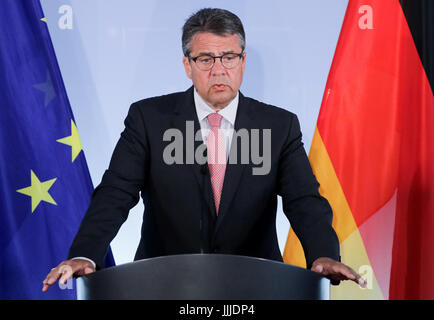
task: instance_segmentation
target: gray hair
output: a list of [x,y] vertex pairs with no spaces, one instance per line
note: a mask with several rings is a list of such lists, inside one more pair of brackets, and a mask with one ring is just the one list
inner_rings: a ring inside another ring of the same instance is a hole
[[241,20],[234,14],[228,10],[212,8],[206,8],[198,11],[188,18],[183,27],[182,40],[182,48],[184,56],[188,57],[191,51],[191,41],[195,34],[202,32],[206,32],[222,36],[238,34],[240,45],[244,52],[245,46],[245,32]]

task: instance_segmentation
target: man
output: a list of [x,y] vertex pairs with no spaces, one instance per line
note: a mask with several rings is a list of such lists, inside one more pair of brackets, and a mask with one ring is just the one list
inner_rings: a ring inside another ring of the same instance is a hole
[[[328,202],[318,194],[318,184],[312,172],[302,143],[298,119],[291,112],[244,97],[239,91],[246,65],[245,36],[242,24],[236,15],[222,9],[204,9],[189,17],[183,28],[182,43],[184,55],[183,62],[187,76],[192,80],[194,86],[184,92],[146,99],[132,104],[125,122],[125,128],[115,149],[108,169],[93,194],[91,203],[69,252],[69,258],[51,271],[43,282],[43,292],[59,278],[62,284],[70,277],[89,273],[101,268],[108,246],[127,217],[129,210],[138,202],[140,192],[145,205],[141,239],[136,253],[135,260],[165,255],[202,252],[244,255],[283,261],[278,245],[275,224],[278,194],[282,197],[283,209],[304,248],[308,267],[332,279],[333,283],[348,279],[363,285],[364,281],[355,271],[339,262],[339,242],[331,225],[332,212]],[[252,146],[250,153],[262,151],[264,163],[268,161],[269,167],[255,172],[254,162],[245,160],[245,151],[239,142],[245,132]],[[185,143],[172,145],[178,133],[187,138]],[[189,129],[200,132],[192,141],[188,141]],[[262,133],[263,140],[253,138],[258,132]],[[208,160],[207,164],[199,163],[204,155]],[[223,128],[231,134],[220,135]]]

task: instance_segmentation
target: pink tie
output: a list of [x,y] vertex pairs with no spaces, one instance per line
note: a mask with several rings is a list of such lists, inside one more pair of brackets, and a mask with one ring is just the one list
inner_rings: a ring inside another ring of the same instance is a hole
[[225,138],[223,133],[219,130],[221,122],[222,116],[217,113],[212,113],[207,116],[211,129],[208,135],[207,141],[208,163],[210,174],[212,187],[214,196],[214,200],[216,208],[216,213],[218,214],[224,178],[226,166],[226,155]]

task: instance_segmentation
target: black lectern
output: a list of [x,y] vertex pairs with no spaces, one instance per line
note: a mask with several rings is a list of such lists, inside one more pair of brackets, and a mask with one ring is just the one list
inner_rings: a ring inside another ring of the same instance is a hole
[[278,300],[301,299],[329,299],[330,289],[330,281],[315,272],[301,268],[274,261],[243,256],[215,254],[185,254],[146,259],[106,269],[81,277],[77,279],[77,291],[78,299],[92,300],[113,299],[186,300]]

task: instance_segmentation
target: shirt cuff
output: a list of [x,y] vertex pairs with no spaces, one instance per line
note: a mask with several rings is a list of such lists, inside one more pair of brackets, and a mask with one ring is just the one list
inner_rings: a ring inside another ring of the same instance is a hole
[[93,265],[94,269],[96,269],[96,265],[94,261],[88,258],[84,257],[75,257],[70,260],[74,260],[79,259],[88,261]]

